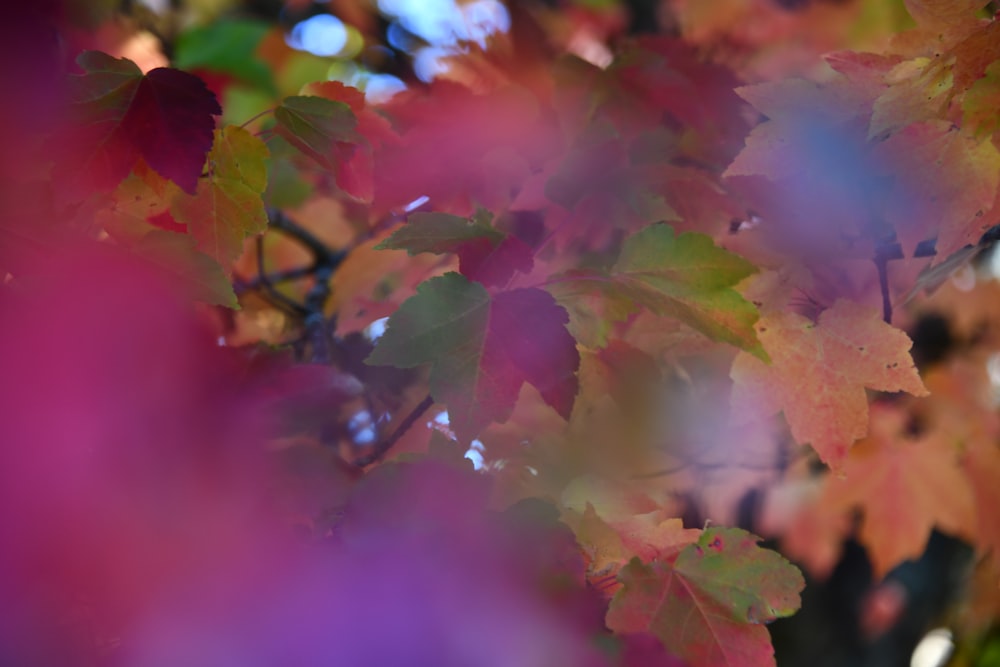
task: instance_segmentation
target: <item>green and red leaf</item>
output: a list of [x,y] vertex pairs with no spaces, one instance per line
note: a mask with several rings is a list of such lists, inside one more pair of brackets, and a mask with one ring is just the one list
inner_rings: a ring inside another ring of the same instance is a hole
[[218,102],[202,81],[192,74],[171,68],[156,68],[144,75],[132,61],[89,50],[77,58],[84,74],[73,77],[71,89],[70,125],[53,140],[53,149],[60,157],[57,166],[61,188],[70,199],[81,199],[93,190],[108,191],[124,179],[140,157],[162,176],[171,180],[187,193],[195,192],[207,151],[211,148],[214,117],[222,112]]
[[550,288],[558,298],[568,300],[571,312],[588,309],[580,300],[597,300],[596,307],[608,314],[626,314],[641,306],[656,314],[674,317],[714,340],[728,343],[762,356],[764,355],[753,328],[758,316],[757,309],[732,288],[740,281],[756,272],[756,268],[746,260],[715,245],[711,238],[701,234],[686,232],[676,236],[670,226],[657,223],[626,239],[615,265],[609,271],[575,271],[555,281]]
[[705,529],[697,542],[687,546],[671,559],[646,563],[634,558],[618,575],[622,586],[613,599],[607,615],[608,627],[619,633],[648,632],[659,638],[667,649],[694,667],[751,667],[774,665],[769,633],[761,624],[792,614],[798,609],[804,581],[798,570],[776,552],[760,548],[756,537],[738,528],[713,528]]
[[417,289],[417,294],[409,299],[390,317],[386,331],[367,360],[371,364],[408,368],[430,363],[430,391],[433,399],[447,405],[452,426],[461,439],[473,439],[483,427],[493,422],[504,422],[510,415],[522,385],[527,382],[537,388],[545,402],[568,419],[578,388],[576,374],[580,359],[574,340],[566,329],[568,315],[547,292],[533,288],[515,289],[492,295],[481,284],[470,281],[455,272],[423,282]]
[[491,225],[487,217],[477,215],[469,219],[445,213],[415,213],[409,217],[407,223],[378,245],[376,249],[406,249],[411,255],[424,252],[436,254],[454,253],[458,255],[460,263],[460,274],[489,286],[503,286],[516,272],[529,273],[534,264],[532,249],[522,240],[499,231]]
[[199,250],[216,259],[227,271],[242,252],[244,239],[266,229],[268,220],[262,196],[267,183],[266,161],[269,155],[266,145],[258,138],[238,126],[228,126],[216,132],[215,144],[208,157],[208,176],[200,181],[194,196],[180,195],[173,200],[171,211],[176,220],[187,225],[188,231],[198,242]]

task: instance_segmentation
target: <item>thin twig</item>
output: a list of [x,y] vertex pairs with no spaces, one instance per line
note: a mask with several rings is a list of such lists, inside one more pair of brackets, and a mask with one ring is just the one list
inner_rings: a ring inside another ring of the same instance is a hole
[[289,218],[281,211],[277,209],[268,209],[269,227],[282,232],[306,246],[314,255],[318,264],[339,264],[343,259],[345,253],[341,251],[335,251],[311,232]]
[[305,298],[305,307],[307,314],[304,320],[305,336],[311,343],[312,362],[316,363],[327,364],[331,362],[332,358],[330,347],[330,332],[325,314],[325,305],[331,294],[330,281],[336,268],[334,264],[321,264],[317,269],[314,277],[315,281]]
[[874,260],[878,274],[882,303],[883,319],[887,324],[891,324],[892,316],[892,307],[888,281],[887,268],[888,260],[883,256],[877,254]]
[[311,276],[316,272],[316,268],[313,264],[284,270],[267,273],[262,272],[250,279],[235,278],[234,283],[234,289],[237,295],[250,291],[255,291],[268,285],[275,286],[281,283],[293,281]]
[[314,363],[326,364],[331,362],[332,356],[330,345],[330,327],[325,313],[326,305],[331,295],[330,280],[348,253],[343,250],[334,250],[308,230],[290,219],[282,212],[276,209],[268,209],[270,228],[280,231],[305,246],[311,253],[314,259],[312,264],[314,284],[306,295],[302,308],[304,332],[303,337],[310,345],[310,360]]
[[284,308],[290,312],[298,316],[308,315],[308,312],[303,305],[295,301],[277,290],[274,285],[269,282],[264,268],[263,245],[263,235],[258,235],[256,239],[256,255],[258,270],[258,274],[257,279],[260,283],[273,303]]
[[376,462],[383,458],[386,454],[435,402],[429,394],[403,419],[392,433],[385,439],[376,444],[372,452],[353,461],[354,466],[364,467]]
[[277,108],[268,108],[252,116],[241,124],[238,126],[245,129],[248,125],[266,115],[274,112]]

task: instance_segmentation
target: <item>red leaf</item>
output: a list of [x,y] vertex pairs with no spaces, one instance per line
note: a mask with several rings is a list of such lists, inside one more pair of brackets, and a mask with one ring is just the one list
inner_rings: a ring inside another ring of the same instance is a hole
[[157,68],[144,75],[133,62],[92,51],[81,55],[77,61],[85,71],[73,81],[73,102],[70,113],[74,123],[58,135],[50,148],[59,156],[57,172],[67,194],[72,198],[83,199],[93,190],[109,190],[126,177],[140,156],[158,173],[190,193],[194,192],[213,139],[214,117],[222,112],[215,97],[200,79],[186,72],[169,68]]
[[404,206],[418,197],[427,196],[436,210],[462,215],[471,214],[480,206],[494,210],[505,207],[525,176],[525,164],[537,164],[549,156],[556,142],[555,133],[540,114],[537,100],[523,89],[509,87],[478,96],[455,84],[435,82],[424,90],[412,90],[395,96],[385,107],[402,136],[400,146],[383,146],[375,162],[376,204],[380,209],[390,210]]
[[411,255],[423,252],[438,254],[455,253],[459,256],[462,275],[488,286],[501,286],[506,284],[516,271],[528,274],[534,266],[533,249],[521,239],[503,234],[492,225],[488,215],[477,214],[471,220],[444,213],[415,213],[409,217],[409,221],[376,247],[380,249],[406,249]]
[[484,239],[466,244],[458,251],[460,262],[460,272],[467,277],[488,286],[502,286],[510,280],[515,271],[525,273],[531,272],[534,262],[532,249],[522,241],[514,237],[506,237],[498,245]]
[[646,633],[630,633],[620,637],[623,645],[619,663],[620,667],[683,667],[686,663],[666,651],[661,642],[653,635]]

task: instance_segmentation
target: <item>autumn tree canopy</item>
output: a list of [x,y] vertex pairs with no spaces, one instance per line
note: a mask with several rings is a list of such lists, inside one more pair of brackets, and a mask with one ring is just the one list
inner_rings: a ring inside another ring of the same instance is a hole
[[[996,3],[983,0],[616,0],[405,2],[52,2],[14,6],[0,25],[0,81],[9,95],[0,116],[0,313],[0,539],[0,663],[14,665],[412,665],[508,667],[767,666],[777,664],[896,664],[935,625],[953,632],[959,665],[983,665],[1000,647],[1000,293],[990,247],[1000,235],[1000,31]],[[800,612],[795,641],[781,642],[781,620]],[[825,607],[823,590],[849,590],[841,607]]]

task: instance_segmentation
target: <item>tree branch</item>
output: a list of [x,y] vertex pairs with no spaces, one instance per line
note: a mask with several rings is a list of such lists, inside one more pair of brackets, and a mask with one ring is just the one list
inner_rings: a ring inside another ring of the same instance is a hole
[[277,290],[267,277],[264,268],[263,245],[263,235],[258,235],[256,239],[256,256],[258,271],[257,279],[266,292],[273,303],[284,308],[291,313],[298,316],[303,316],[307,314],[303,305],[295,301]]
[[234,289],[237,295],[260,289],[265,289],[269,286],[274,286],[281,283],[297,280],[313,275],[317,268],[313,265],[308,265],[285,270],[268,273],[261,272],[256,276],[247,280],[238,277],[234,278]]
[[[268,209],[269,227],[281,232],[305,246],[313,254],[313,261],[309,268],[303,275],[312,275],[314,283],[307,294],[303,304],[297,304],[301,310],[304,329],[303,339],[309,344],[310,362],[326,364],[332,361],[330,326],[325,313],[326,305],[331,295],[330,282],[335,272],[347,255],[346,251],[334,250],[308,230],[291,220],[282,212],[276,209]],[[268,286],[262,267],[259,279],[263,285]]]
[[403,419],[392,433],[385,439],[376,444],[372,452],[353,461],[354,466],[365,467],[382,459],[385,455],[435,402],[429,394]]

